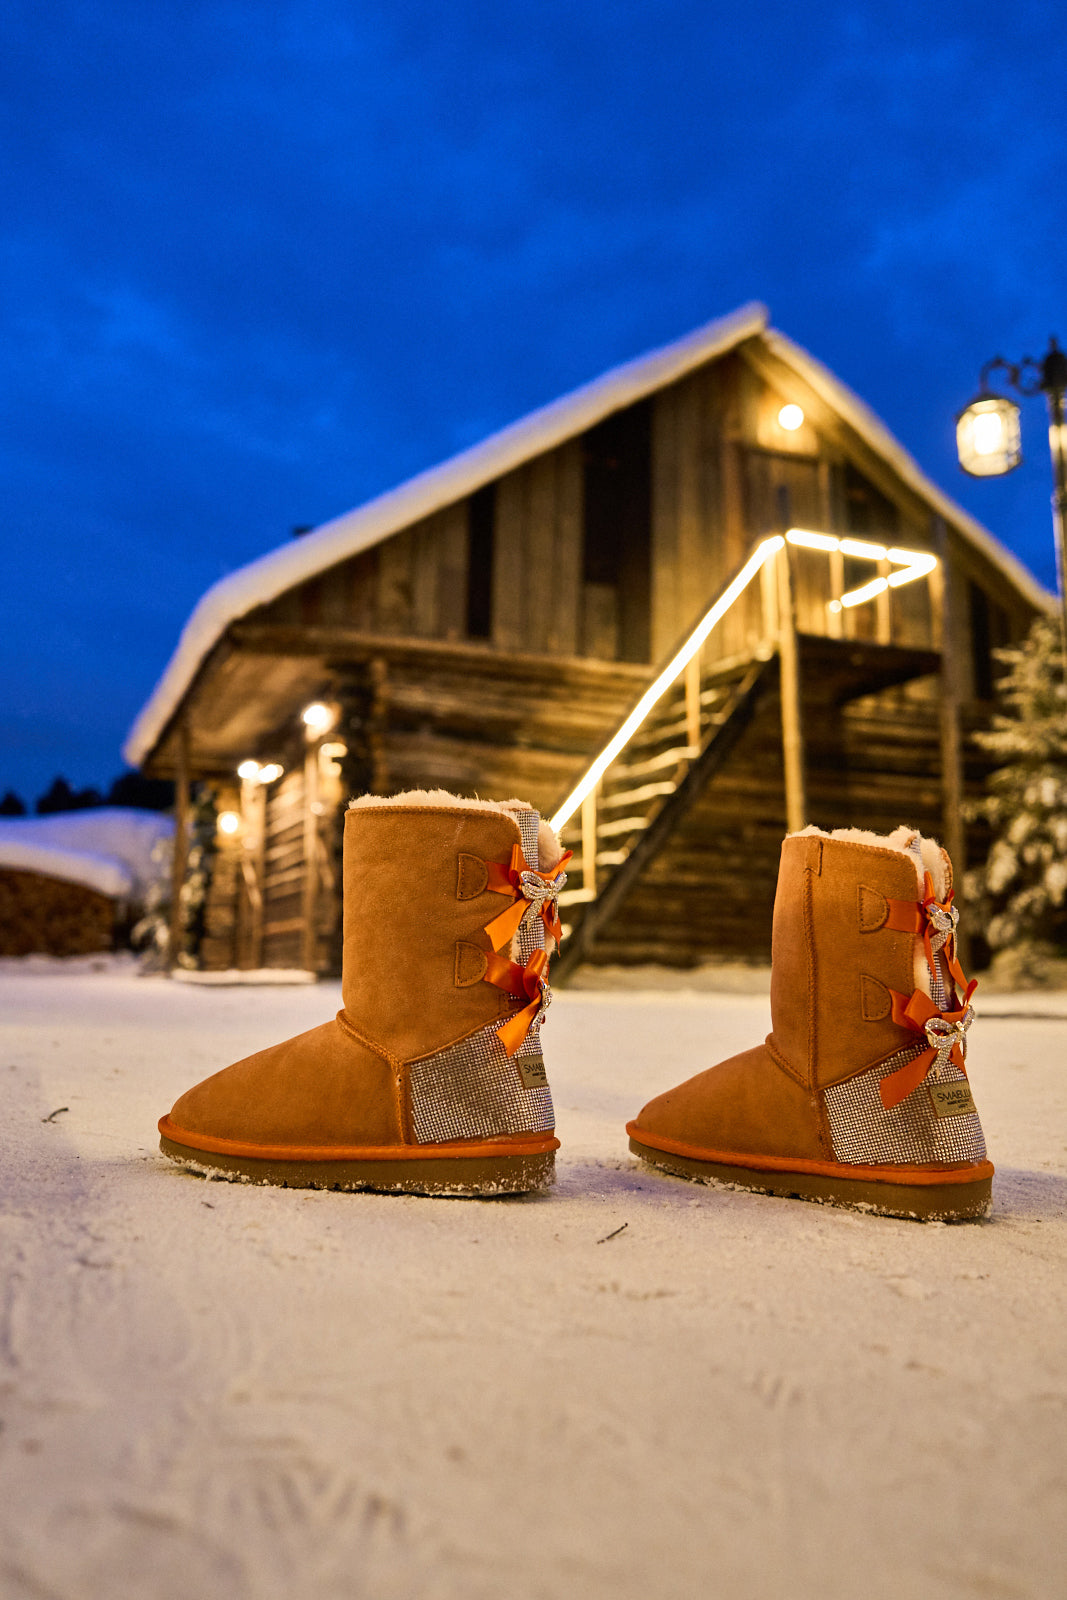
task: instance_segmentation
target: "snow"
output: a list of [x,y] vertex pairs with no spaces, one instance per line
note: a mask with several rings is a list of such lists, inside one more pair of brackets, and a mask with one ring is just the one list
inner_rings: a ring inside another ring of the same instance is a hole
[[29,871],[85,886],[111,898],[143,900],[148,887],[167,869],[152,855],[158,843],[173,836],[173,821],[170,815],[119,807],[102,807],[41,817],[0,819],[0,867]]
[[768,325],[769,311],[760,302],[750,302],[672,343],[623,364],[394,489],[247,564],[216,583],[201,598],[185,626],[172,659],[129,732],[122,754],[131,765],[139,766],[155,747],[200,667],[229,624],[312,577],[374,545],[581,432],[757,335],[923,497],[986,555],[1033,604],[1044,610],[1056,604],[1024,566],[983,527],[931,481],[870,408],[807,351]]
[[640,1167],[627,1153],[623,1124],[652,1093],[764,1033],[768,1001],[762,993],[561,993],[544,1036],[563,1142],[557,1190],[545,1197],[479,1202],[289,1191],[202,1181],[158,1156],[154,1122],[183,1089],[224,1062],[332,1015],[338,987],[203,989],[134,975],[120,963],[66,968],[8,962],[0,972],[0,1079],[5,1087],[0,1245],[0,1591],[7,1600],[364,1600],[693,1600],[959,1600],[975,1596],[1044,1600],[1061,1590],[1067,1551],[1064,1478],[1067,1213],[1067,1012],[1037,995],[1002,996],[973,1030],[972,1079],[997,1170],[993,1220],[976,1226],[925,1226],[682,1182]]

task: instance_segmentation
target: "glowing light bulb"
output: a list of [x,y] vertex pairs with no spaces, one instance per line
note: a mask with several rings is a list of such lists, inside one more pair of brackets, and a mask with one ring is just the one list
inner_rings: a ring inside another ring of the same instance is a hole
[[217,818],[217,827],[220,834],[233,836],[240,830],[240,817],[235,811],[222,811]]
[[307,727],[314,732],[323,732],[332,726],[334,719],[333,713],[328,706],[320,702],[314,702],[305,707],[302,713],[302,720]]
[[284,772],[284,768],[280,765],[276,763],[270,763],[260,768],[259,773],[259,782],[265,785],[273,783],[282,776]]
[[799,405],[791,403],[782,406],[778,413],[778,422],[780,427],[787,431],[796,431],[804,424],[805,414]]
[[1003,448],[1004,438],[1004,430],[1001,416],[996,412],[987,412],[977,415],[974,419],[972,435],[973,450],[980,456],[992,455]]
[[242,762],[237,769],[237,775],[246,782],[257,782],[260,777],[260,767],[257,761],[249,759]]

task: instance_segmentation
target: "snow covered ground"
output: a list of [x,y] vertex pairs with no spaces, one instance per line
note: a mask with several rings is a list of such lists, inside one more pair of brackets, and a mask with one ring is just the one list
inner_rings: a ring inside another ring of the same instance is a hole
[[0,1593],[4,1600],[506,1600],[734,1597],[743,1600],[1022,1600],[1063,1595],[1067,1565],[1067,999],[998,995],[973,1030],[972,1079],[997,1171],[993,1220],[974,1226],[917,1225],[685,1183],[641,1169],[627,1154],[623,1124],[650,1094],[765,1032],[768,1000],[761,993],[573,992],[558,997],[545,1036],[563,1140],[551,1196],[479,1202],[257,1189],[195,1179],[158,1156],[154,1122],[182,1089],[226,1061],[331,1015],[337,988],[202,989],[106,968],[7,965],[0,972],[0,1257]]

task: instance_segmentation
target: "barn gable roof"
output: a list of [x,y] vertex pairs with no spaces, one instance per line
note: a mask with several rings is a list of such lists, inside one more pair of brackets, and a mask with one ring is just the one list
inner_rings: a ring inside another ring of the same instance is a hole
[[367,549],[591,427],[609,415],[639,401],[755,336],[834,410],[903,481],[974,543],[1037,608],[1046,609],[1051,597],[1013,554],[930,480],[872,410],[813,356],[768,324],[768,309],[753,301],[670,344],[625,363],[513,423],[474,446],[231,573],[208,589],[192,612],[167,667],[128,734],[122,753],[131,765],[139,765],[154,749],[202,664],[230,624],[310,578]]

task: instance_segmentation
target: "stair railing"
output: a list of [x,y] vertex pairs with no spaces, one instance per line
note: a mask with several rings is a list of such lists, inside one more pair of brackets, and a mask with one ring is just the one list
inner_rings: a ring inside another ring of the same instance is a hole
[[[581,811],[581,888],[566,889],[560,897],[561,905],[588,902],[596,899],[598,842],[602,828],[599,820],[598,791],[603,777],[637,733],[660,700],[683,678],[685,745],[678,755],[688,763],[696,759],[701,750],[701,675],[700,652],[707,639],[754,580],[785,546],[785,537],[776,535],[763,539],[695,626],[582,776],[550,821],[557,834]],[[768,645],[776,637],[778,601],[775,582],[763,583],[763,623]],[[773,568],[764,575],[773,580]]]

